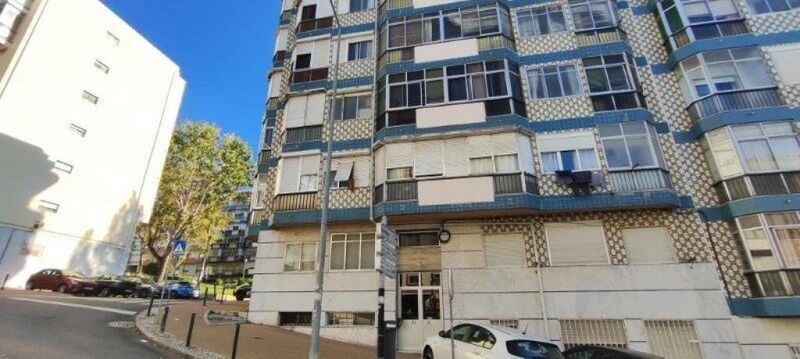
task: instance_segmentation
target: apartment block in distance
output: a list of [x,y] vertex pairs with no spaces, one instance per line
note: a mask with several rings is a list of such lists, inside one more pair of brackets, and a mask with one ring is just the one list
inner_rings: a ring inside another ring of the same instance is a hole
[[[800,151],[797,122],[800,118],[800,18],[797,2],[754,0],[465,0],[341,0],[336,2],[341,28],[337,29],[328,0],[285,0],[282,5],[266,107],[251,229],[260,232],[249,320],[307,332],[311,321],[327,126],[333,126],[333,171],[323,305],[323,336],[375,345],[378,275],[374,269],[375,223],[384,217],[400,234],[397,279],[388,281],[387,321],[396,322],[397,347],[400,351],[421,352],[424,340],[448,326],[447,273],[453,270],[453,318],[525,329],[567,348],[587,344],[630,348],[670,358],[799,358],[800,346]],[[338,67],[336,99],[332,99],[334,67]],[[330,114],[325,104],[331,99],[335,104]]]
[[23,287],[29,275],[41,269],[71,269],[88,274],[119,274],[125,269],[136,225],[149,219],[185,85],[177,65],[168,58],[98,0],[0,0],[0,199],[0,280],[8,275],[8,287]]

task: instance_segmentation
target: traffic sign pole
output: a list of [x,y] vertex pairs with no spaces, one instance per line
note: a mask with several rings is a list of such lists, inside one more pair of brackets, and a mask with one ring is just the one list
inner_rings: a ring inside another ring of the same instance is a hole
[[396,262],[398,235],[389,227],[387,218],[384,216],[381,221],[377,226],[376,231],[378,243],[376,243],[376,257],[375,262],[376,268],[379,272],[378,305],[378,325],[377,348],[377,358],[382,359],[386,357],[385,339],[386,335],[385,306],[385,281],[387,276],[393,279],[396,279]]

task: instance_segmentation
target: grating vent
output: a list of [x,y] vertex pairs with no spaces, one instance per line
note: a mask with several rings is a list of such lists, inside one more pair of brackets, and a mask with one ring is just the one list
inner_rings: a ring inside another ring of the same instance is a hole
[[663,357],[666,359],[703,359],[693,323],[691,321],[669,320],[660,320],[658,321],[645,321],[645,327],[647,339],[649,345],[652,353]]
[[519,324],[518,320],[500,319],[493,319],[489,321],[491,325],[501,327],[505,327],[515,329],[519,328]]
[[560,320],[561,331],[562,339],[564,343],[565,350],[582,345],[591,345],[620,348],[627,348],[627,339],[623,320]]

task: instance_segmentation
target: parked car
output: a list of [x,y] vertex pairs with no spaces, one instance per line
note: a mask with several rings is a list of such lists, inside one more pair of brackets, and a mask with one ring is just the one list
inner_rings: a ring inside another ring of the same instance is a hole
[[101,276],[94,278],[98,285],[94,293],[102,297],[119,296],[129,297],[134,295],[138,287],[137,279],[133,277],[119,276]]
[[148,298],[152,296],[156,296],[156,294],[160,294],[161,290],[161,286],[151,279],[144,277],[137,277],[133,276],[135,277],[130,277],[137,283],[137,287],[135,291],[135,296],[139,298]]
[[61,293],[76,294],[81,294],[86,295],[91,294],[97,289],[97,283],[79,272],[70,270],[48,269],[44,269],[30,276],[24,287],[29,290],[42,289],[56,291]]
[[[473,323],[464,323],[456,326],[452,329],[456,357],[504,358],[547,359],[563,359],[561,352],[557,346],[548,340],[531,336],[519,331],[509,328]],[[426,359],[441,358],[451,358],[451,348],[450,331],[440,331],[438,335],[427,338],[424,345],[422,358]]]
[[163,293],[164,297],[169,296],[170,298],[189,299],[196,299],[200,297],[200,293],[198,287],[189,282],[181,281],[182,282],[169,283],[159,287],[158,290],[153,292],[153,297],[161,297],[162,295],[161,291],[167,291]]
[[596,346],[578,346],[563,352],[565,359],[663,359],[662,357],[651,354],[628,349],[612,348]]
[[242,301],[246,298],[250,298],[251,296],[251,289],[252,285],[250,284],[245,284],[238,286],[234,291],[234,295],[237,301]]

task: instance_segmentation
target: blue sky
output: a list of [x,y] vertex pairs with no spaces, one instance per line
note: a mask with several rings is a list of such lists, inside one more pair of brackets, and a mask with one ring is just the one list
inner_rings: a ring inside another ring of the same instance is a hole
[[266,73],[271,63],[272,52],[274,48],[274,32],[279,16],[279,6],[277,0],[248,0],[236,2],[236,7],[225,2],[202,0],[102,0],[106,5],[180,66],[182,75],[187,82],[179,119],[201,120],[216,123],[225,132],[232,132],[243,138],[256,150],[260,131],[260,121],[263,114],[267,90]]

